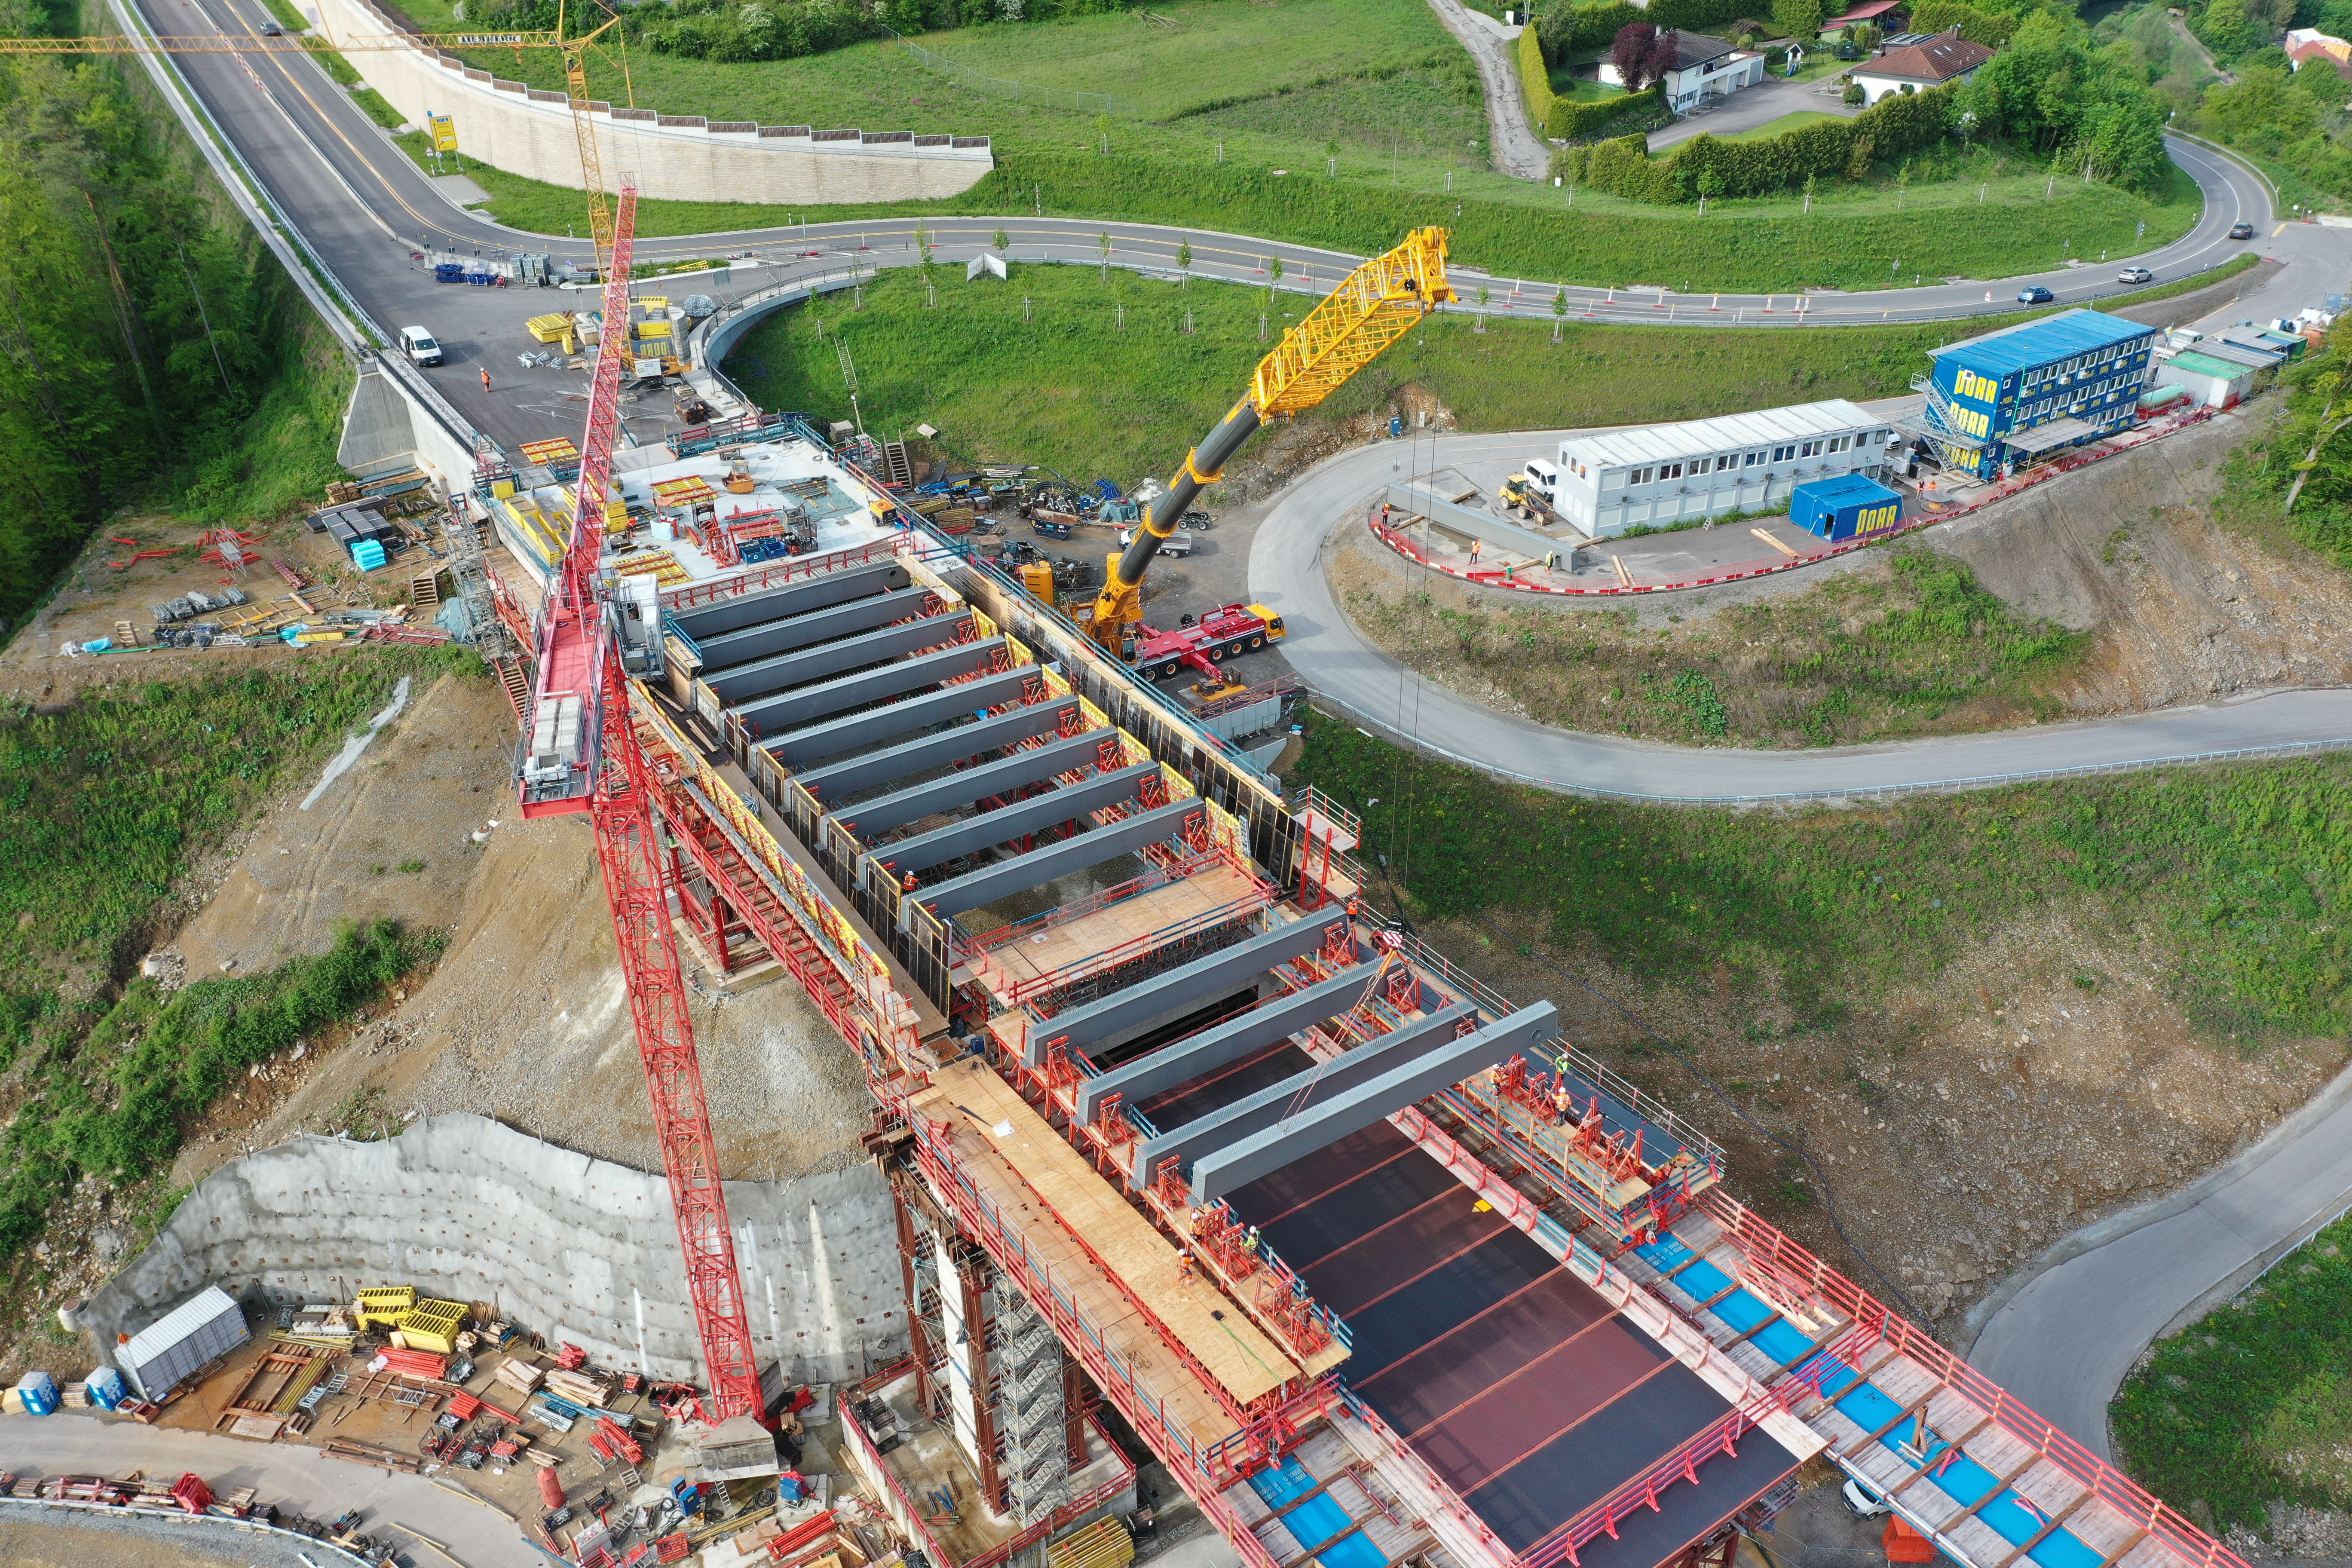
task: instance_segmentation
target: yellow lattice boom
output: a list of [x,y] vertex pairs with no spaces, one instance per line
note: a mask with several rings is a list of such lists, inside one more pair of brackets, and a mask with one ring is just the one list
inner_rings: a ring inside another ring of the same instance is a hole
[[1359,267],[1307,314],[1256,367],[1249,397],[1263,417],[1296,414],[1317,405],[1435,307],[1454,299],[1445,277],[1447,231],[1429,226],[1411,232],[1399,246]]

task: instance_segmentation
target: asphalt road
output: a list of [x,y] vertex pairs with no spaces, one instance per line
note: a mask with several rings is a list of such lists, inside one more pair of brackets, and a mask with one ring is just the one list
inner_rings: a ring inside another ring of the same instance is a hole
[[1518,459],[1556,443],[1562,432],[1444,437],[1417,443],[1378,443],[1338,455],[1315,467],[1285,492],[1256,530],[1247,574],[1253,595],[1284,615],[1284,655],[1313,689],[1365,722],[1435,754],[1554,789],[1660,800],[1740,802],[1798,795],[1840,795],[1995,778],[2040,771],[2112,767],[2232,749],[2352,739],[2352,690],[2293,691],[2129,718],[1906,742],[1794,752],[1676,747],[1558,730],[1512,718],[1423,682],[1361,638],[1337,608],[1320,559],[1334,528],[1351,524],[1406,461],[1419,470]]
[[2352,1070],[2237,1159],[2169,1196],[2092,1226],[2061,1241],[2018,1283],[2004,1288],[1969,1352],[1971,1363],[2083,1443],[2111,1459],[2106,1408],[2143,1348],[2157,1336],[2192,1321],[2244,1287],[2258,1272],[2352,1205]]
[[[23,1475],[103,1474],[120,1476],[142,1468],[150,1475],[200,1474],[218,1491],[253,1485],[262,1500],[315,1518],[358,1507],[370,1534],[397,1522],[441,1542],[462,1568],[540,1568],[546,1561],[503,1512],[445,1489],[425,1478],[329,1458],[320,1449],[298,1443],[268,1444],[68,1412],[42,1420],[19,1417],[0,1424],[0,1468]],[[443,1560],[403,1536],[404,1551],[419,1563]]]
[[[583,241],[510,229],[458,208],[311,59],[261,37],[263,0],[136,0],[159,36],[219,35],[250,41],[239,53],[173,56],[173,63],[282,212],[382,331],[423,323],[449,349],[448,363],[430,374],[446,397],[504,444],[571,432],[580,416],[581,374],[519,368],[521,319],[547,307],[541,294],[435,284],[415,251],[499,256],[536,249],[585,263],[592,254]],[[2053,270],[2000,281],[1810,296],[1801,312],[1793,297],[1674,292],[1684,280],[1628,279],[1618,289],[1569,289],[1570,319],[1615,322],[1792,326],[1960,318],[2014,310],[2016,290],[2028,280],[2051,288],[2061,303],[2086,303],[2126,290],[2115,280],[2119,257],[2104,265]],[[1014,215],[925,220],[938,260],[958,264],[991,246],[1001,229],[1013,259],[1098,263],[1100,236],[1110,238],[1110,265],[1175,278],[1181,249],[1189,245],[1193,276],[1263,285],[1280,258],[1279,290],[1305,296],[1324,293],[1360,257],[1212,230]],[[2260,179],[2231,161],[2176,139],[2169,147],[2206,195],[2205,210],[2189,235],[2137,259],[2164,282],[2210,268],[2248,247],[2225,237],[2231,223],[2252,221],[2262,251],[2287,265],[2239,305],[2247,318],[2290,313],[2342,287],[2347,247],[2343,232],[2273,220]],[[728,290],[864,268],[915,264],[914,219],[785,226],[637,242],[641,259],[738,257]],[[1454,280],[1466,296],[1486,287],[1492,313],[1549,317],[1556,287],[1550,280],[1495,277],[1464,264]]]

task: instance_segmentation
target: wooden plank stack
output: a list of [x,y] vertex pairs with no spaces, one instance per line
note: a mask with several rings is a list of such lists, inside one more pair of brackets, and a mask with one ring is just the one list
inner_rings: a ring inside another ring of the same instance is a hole
[[519,1357],[510,1356],[502,1362],[493,1373],[494,1381],[514,1390],[519,1397],[527,1396],[539,1388],[545,1375],[541,1368],[534,1363]]

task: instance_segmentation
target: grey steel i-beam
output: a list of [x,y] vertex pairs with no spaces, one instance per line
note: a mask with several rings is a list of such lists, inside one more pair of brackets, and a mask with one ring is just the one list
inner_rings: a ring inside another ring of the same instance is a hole
[[942,777],[893,792],[830,815],[848,832],[866,839],[940,812],[960,809],[1049,779],[1060,773],[1095,765],[1105,742],[1116,739],[1112,731],[1105,730],[1054,739],[1044,745],[1017,752],[999,760],[950,773]]
[[820,574],[760,593],[749,594],[709,605],[671,613],[675,626],[698,643],[730,632],[886,592],[908,587],[912,580],[905,564],[894,560]]
[[839,639],[922,615],[933,594],[927,588],[912,587],[866,598],[833,607],[726,634],[697,643],[705,677],[780,654]]
[[1339,1092],[1372,1079],[1451,1037],[1457,1024],[1475,1016],[1470,1005],[1454,1003],[1311,1067],[1192,1121],[1159,1133],[1139,1145],[1134,1170],[1156,1173],[1171,1155],[1187,1173],[1206,1153],[1277,1122],[1296,1118],[1310,1106],[1325,1102]]
[[954,642],[959,635],[974,629],[969,609],[959,608],[947,613],[895,625],[814,647],[796,649],[715,674],[705,674],[703,680],[723,705],[735,706],[784,689],[803,687],[835,676]]
[[1345,917],[1334,910],[1274,927],[1217,952],[1140,981],[1097,1001],[1067,1010],[1032,1029],[1026,1057],[1032,1066],[1043,1063],[1047,1047],[1063,1043],[1077,1054],[1131,1026],[1197,1006],[1226,986],[1318,949],[1333,929],[1346,931]]
[[1559,1033],[1557,1009],[1542,1002],[1412,1060],[1293,1117],[1198,1157],[1192,1168],[1194,1203],[1208,1204],[1427,1097],[1537,1047]]
[[[850,798],[861,792],[1038,737],[1054,735],[1081,714],[1077,699],[1067,697],[1025,705],[998,715],[988,716],[862,756],[796,774],[799,782],[820,800]],[[968,714],[982,703],[958,710]]]
[[1188,798],[1041,848],[1030,854],[986,867],[918,891],[911,897],[938,914],[953,917],[1125,854],[1176,837],[1205,815],[1200,801]]
[[1078,1120],[1092,1122],[1104,1098],[1116,1092],[1130,1106],[1254,1053],[1310,1026],[1344,1013],[1366,997],[1379,972],[1375,966],[1359,964],[1302,990],[1262,1000],[1253,1010],[1084,1080],[1077,1086]]
[[962,644],[736,706],[730,710],[738,720],[758,732],[796,726],[986,669],[991,661],[1004,649],[1003,637]]
[[1160,763],[1150,761],[1090,777],[906,839],[879,845],[872,852],[873,858],[899,874],[928,868],[1131,798],[1146,778],[1158,774]]
[[[908,733],[1020,699],[1035,672],[1027,667],[1019,667],[945,689],[809,726],[772,738],[761,737],[759,743],[788,769],[795,770],[818,760],[871,744],[891,735]],[[955,731],[960,736],[973,727],[966,726]]]

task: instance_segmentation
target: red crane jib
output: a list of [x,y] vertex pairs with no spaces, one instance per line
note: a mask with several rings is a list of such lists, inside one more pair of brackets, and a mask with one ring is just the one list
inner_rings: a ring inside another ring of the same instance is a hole
[[590,754],[591,788],[582,805],[590,812],[662,1155],[679,1231],[688,1287],[712,1389],[713,1418],[763,1414],[759,1376],[672,925],[668,886],[650,804],[650,780],[630,717],[628,686],[594,594],[618,418],[621,368],[628,350],[628,293],[636,191],[625,183],[620,195],[567,552],[548,601],[541,638],[540,695],[585,693],[600,750]]

